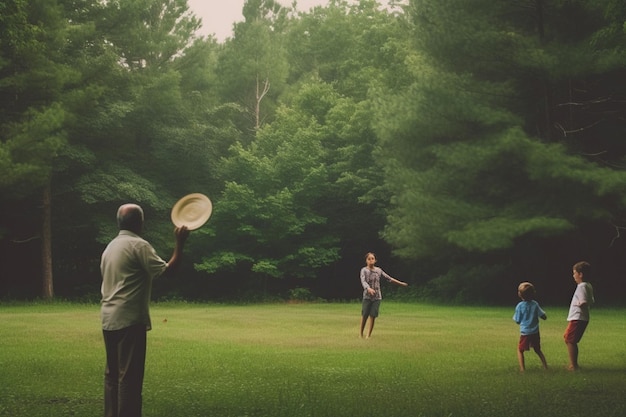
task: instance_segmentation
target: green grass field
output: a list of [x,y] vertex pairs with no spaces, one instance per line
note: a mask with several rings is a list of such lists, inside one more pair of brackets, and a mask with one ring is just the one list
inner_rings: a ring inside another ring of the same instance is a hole
[[[593,309],[591,322],[580,346],[581,372],[566,372],[567,352],[561,336],[565,328],[566,309],[545,307],[549,319],[541,323],[542,345],[550,367],[546,372],[533,352],[526,353],[527,371],[520,375],[515,354],[519,328],[511,319],[514,308],[450,307],[384,301],[371,340],[358,338],[360,303],[247,305],[157,304],[152,306],[153,329],[148,336],[148,353],[144,391],[144,417],[219,417],[486,416],[626,416],[626,330],[624,309]],[[102,415],[102,381],[104,357],[98,305],[48,304],[0,305],[0,417],[76,416],[89,417]]]

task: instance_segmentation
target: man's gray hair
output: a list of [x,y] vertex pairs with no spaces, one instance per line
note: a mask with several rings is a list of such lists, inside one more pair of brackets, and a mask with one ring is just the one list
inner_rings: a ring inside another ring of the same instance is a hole
[[117,220],[118,226],[120,230],[129,230],[135,232],[140,231],[142,227],[144,219],[144,215],[143,210],[139,205],[133,204],[123,204],[118,209],[117,216]]

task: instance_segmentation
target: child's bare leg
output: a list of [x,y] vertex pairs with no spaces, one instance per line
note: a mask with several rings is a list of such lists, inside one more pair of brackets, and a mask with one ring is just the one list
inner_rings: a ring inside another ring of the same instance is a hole
[[579,366],[578,365],[578,348],[577,344],[573,343],[566,343],[568,350],[569,359],[570,363],[568,369],[571,370],[578,370]]
[[525,360],[523,351],[518,350],[517,353],[520,370],[520,372],[524,372],[525,370]]
[[369,329],[367,337],[369,338],[371,336],[374,326],[375,321],[375,317],[371,316],[370,317],[370,322]]
[[548,369],[547,361],[546,360],[545,356],[542,351],[537,349],[538,350],[535,350],[536,353],[539,357],[542,363],[544,369]]
[[360,337],[363,338],[364,336],[364,331],[367,319],[367,316],[362,316],[360,326]]

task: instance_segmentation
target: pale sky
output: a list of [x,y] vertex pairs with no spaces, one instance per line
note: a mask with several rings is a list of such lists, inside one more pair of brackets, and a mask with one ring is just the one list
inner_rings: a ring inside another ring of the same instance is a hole
[[[228,37],[232,36],[232,27],[233,23],[243,21],[242,9],[243,9],[244,0],[188,0],[188,4],[191,11],[198,17],[202,19],[202,27],[199,33],[202,35],[214,34],[219,42],[223,41]],[[326,5],[329,0],[297,0],[298,11],[308,11],[313,7],[319,5]],[[284,6],[290,6],[293,2],[290,0],[277,1]]]

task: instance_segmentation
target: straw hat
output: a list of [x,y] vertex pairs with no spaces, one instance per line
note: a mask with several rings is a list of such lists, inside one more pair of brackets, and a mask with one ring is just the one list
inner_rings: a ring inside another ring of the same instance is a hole
[[208,197],[200,193],[193,193],[182,197],[173,207],[171,213],[171,221],[178,227],[186,226],[190,230],[194,230],[199,228],[207,222],[212,212],[212,203]]

